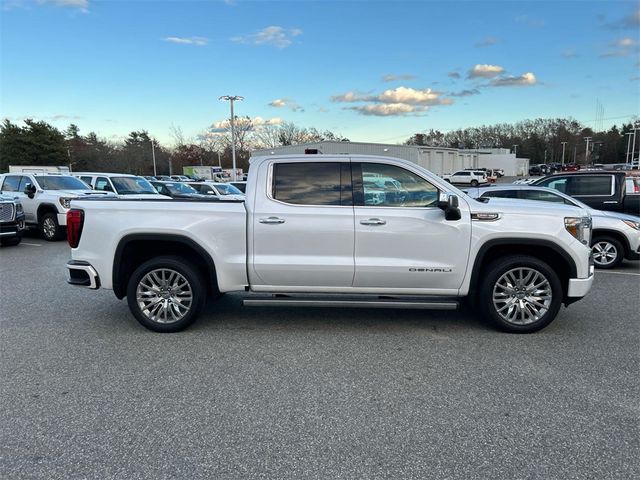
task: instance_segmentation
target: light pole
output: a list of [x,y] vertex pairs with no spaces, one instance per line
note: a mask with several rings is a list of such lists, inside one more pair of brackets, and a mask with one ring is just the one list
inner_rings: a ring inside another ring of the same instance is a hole
[[565,150],[566,144],[569,142],[561,142],[562,146],[562,159],[561,164],[564,165],[565,161]]
[[[635,162],[635,154],[636,134],[636,130],[640,130],[640,126],[639,128],[637,123],[633,129],[632,149],[631,156],[631,160],[632,168],[634,168]],[[637,168],[640,168],[640,161],[639,164]]]
[[157,176],[156,165],[155,150],[154,145],[154,141],[155,140],[151,139],[152,153],[153,165],[154,177],[156,177]]
[[627,148],[626,157],[626,163],[629,164],[629,156],[631,148],[631,138],[633,134],[633,132],[628,132],[624,134],[627,136],[628,136]]
[[228,101],[230,102],[230,109],[231,117],[230,121],[232,141],[231,143],[232,149],[232,164],[233,172],[232,177],[233,181],[236,181],[236,164],[235,141],[234,116],[233,101],[240,101],[244,100],[244,97],[227,95],[219,97],[219,100]]
[[589,151],[589,142],[591,141],[592,137],[584,137],[586,143],[585,158],[585,165],[588,165]]
[[517,158],[517,147],[520,145],[512,145],[514,149],[514,153],[516,158]]

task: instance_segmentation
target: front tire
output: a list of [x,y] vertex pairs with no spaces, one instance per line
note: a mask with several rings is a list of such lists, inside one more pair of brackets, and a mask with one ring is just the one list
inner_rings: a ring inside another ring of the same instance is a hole
[[563,292],[559,277],[546,263],[534,257],[523,255],[513,255],[492,262],[484,272],[484,281],[480,289],[479,305],[484,317],[501,330],[514,333],[531,333],[541,330],[554,320],[562,304]]
[[472,187],[476,187],[480,184],[479,183],[478,181],[474,179],[475,180],[471,180],[471,183],[470,183]]
[[57,219],[57,215],[53,213],[46,213],[41,218],[39,227],[41,232],[43,236],[46,241],[57,241],[63,239],[65,234],[65,230],[60,226]]
[[594,263],[594,267],[602,269],[611,269],[616,267],[623,261],[624,253],[623,247],[619,241],[611,237],[605,236],[597,237],[592,240],[592,248]]
[[204,279],[196,267],[184,258],[175,256],[161,256],[149,260],[138,267],[130,277],[127,290],[127,302],[132,313],[141,324],[151,330],[165,333],[181,331],[191,325],[197,318],[206,302],[206,287]]

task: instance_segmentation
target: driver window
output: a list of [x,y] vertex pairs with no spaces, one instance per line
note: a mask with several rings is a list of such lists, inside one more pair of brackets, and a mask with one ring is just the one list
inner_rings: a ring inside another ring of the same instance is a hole
[[373,163],[361,163],[364,195],[364,206],[394,207],[436,207],[438,199],[438,189],[433,185],[416,174],[397,166]]
[[96,180],[95,186],[95,190],[112,192],[113,190],[107,178],[103,177],[98,177]]

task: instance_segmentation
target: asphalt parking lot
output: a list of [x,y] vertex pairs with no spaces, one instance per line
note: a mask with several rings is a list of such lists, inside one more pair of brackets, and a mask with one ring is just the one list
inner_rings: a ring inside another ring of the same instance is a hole
[[142,328],[110,291],[93,291],[67,286],[64,265],[70,255],[66,242],[46,243],[33,234],[18,247],[0,248],[0,478],[233,478],[297,478],[624,479],[640,476],[640,315],[640,271],[637,263],[626,262],[614,272],[597,272],[594,288],[586,299],[563,310],[553,324],[535,335],[510,335],[494,331],[464,312],[434,312],[383,310],[242,308],[239,295],[225,295],[189,330],[176,334],[156,334]]

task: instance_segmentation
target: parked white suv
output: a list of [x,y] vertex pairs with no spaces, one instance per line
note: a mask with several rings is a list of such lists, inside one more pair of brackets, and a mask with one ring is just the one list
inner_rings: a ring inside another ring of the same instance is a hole
[[124,197],[132,199],[162,198],[165,199],[170,197],[159,194],[149,181],[142,177],[128,174],[112,173],[77,172],[72,174],[86,183],[95,190],[115,193],[119,197]]
[[443,179],[453,184],[460,184],[469,185],[475,187],[481,184],[487,184],[488,180],[485,171],[475,170],[461,170],[450,174],[446,174],[442,176]]
[[24,173],[14,174],[10,173],[0,175],[0,193],[8,194],[19,199],[23,207],[27,226],[38,228],[46,240],[50,241],[59,240],[65,237],[66,213],[70,207],[70,201],[75,198],[100,195],[107,196],[107,192],[96,192],[92,190],[82,181],[70,175],[50,173]]

